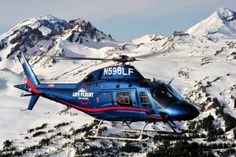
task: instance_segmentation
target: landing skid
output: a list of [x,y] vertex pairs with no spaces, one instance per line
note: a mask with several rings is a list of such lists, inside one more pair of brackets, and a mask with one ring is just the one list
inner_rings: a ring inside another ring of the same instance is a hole
[[[177,135],[181,135],[185,133],[187,133],[187,131],[177,132],[164,131],[152,130],[144,130],[144,133],[147,134],[164,134]],[[134,133],[138,133],[141,131],[138,129],[125,129],[124,132]]]
[[102,123],[103,123],[103,120],[101,120],[98,125],[97,130],[96,128],[95,133],[94,135],[85,137],[85,138],[90,139],[104,139],[115,140],[126,141],[137,142],[141,142],[146,141],[150,138],[148,137],[144,138],[143,135],[145,127],[149,124],[148,122],[145,124],[141,130],[139,130],[139,136],[138,138],[122,137],[118,137],[106,136],[102,136],[98,135],[99,131],[100,128]]
[[[126,137],[108,136],[103,136],[99,135],[99,131],[103,122],[101,119],[97,127],[94,131],[95,131],[94,135],[88,136],[83,138],[92,139],[104,139],[115,140],[126,141],[130,141],[135,142],[133,141],[140,142],[147,141],[151,135],[156,134],[164,134],[177,135],[181,135],[187,132],[186,130],[181,130],[181,129],[177,127],[175,123],[171,121],[172,122],[165,122],[165,124],[169,125],[172,130],[173,130],[172,132],[168,131],[149,130],[145,130],[146,126],[150,123],[148,122],[146,122],[142,129],[132,129],[130,126],[130,124],[126,125],[130,128],[129,129],[125,129],[124,132],[135,133],[135,134],[139,134],[138,138],[132,137]],[[146,137],[142,136],[144,135],[148,136]]]
[[148,140],[149,138],[150,137],[145,138],[139,137],[140,138],[135,138],[121,137],[116,137],[102,136],[88,136],[85,138],[92,139],[102,139],[115,140],[124,141],[139,142],[143,142]]

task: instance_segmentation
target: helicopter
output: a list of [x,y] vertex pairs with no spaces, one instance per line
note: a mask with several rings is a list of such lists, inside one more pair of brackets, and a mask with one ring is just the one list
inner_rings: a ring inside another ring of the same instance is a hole
[[[162,122],[171,128],[173,133],[179,133],[178,128],[174,121],[186,121],[194,119],[199,115],[199,111],[194,104],[189,101],[179,94],[171,85],[172,80],[167,83],[153,79],[153,80],[144,78],[140,72],[133,66],[127,63],[138,61],[136,58],[123,55],[112,58],[92,58],[70,57],[62,57],[62,59],[81,60],[93,60],[112,61],[118,64],[98,69],[90,73],[82,80],[78,83],[70,84],[63,83],[57,84],[51,83],[45,84],[41,84],[29,64],[23,53],[19,53],[17,56],[23,68],[26,81],[24,84],[15,85],[15,87],[29,93],[30,94],[23,94],[20,96],[31,96],[27,110],[32,110],[40,96],[76,109],[85,113],[95,118],[100,120],[94,135],[86,137],[88,138],[99,139],[105,139],[131,141],[144,141],[148,139],[143,136],[146,126],[151,123]],[[145,122],[144,126],[140,130],[136,130],[139,134],[138,138],[110,136],[104,136],[98,135],[103,121],[116,122],[122,122],[131,128],[127,131],[134,132],[136,131],[130,127],[130,124],[134,122]]]

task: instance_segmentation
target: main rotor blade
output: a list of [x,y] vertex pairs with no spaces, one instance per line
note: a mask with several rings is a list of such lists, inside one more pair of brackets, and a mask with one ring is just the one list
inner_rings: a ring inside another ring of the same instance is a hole
[[62,60],[94,60],[109,61],[113,61],[125,63],[126,62],[130,62],[139,61],[141,60],[138,60],[133,57],[124,56],[109,58],[101,58],[85,57],[73,57],[67,56],[69,57],[59,56],[43,55],[42,54],[42,58],[43,56],[55,58]]
[[[106,61],[110,61],[114,60],[114,58],[110,59],[111,58],[100,58],[86,57],[87,58],[83,57],[73,57],[67,56],[69,57],[59,56],[54,55],[56,56],[48,55],[43,55],[40,57],[47,57],[56,58],[62,60],[99,60]],[[31,55],[27,54],[27,56],[34,57],[34,55]]]
[[[208,55],[190,56],[180,56],[182,55],[176,56],[169,56],[151,55],[137,56],[133,57],[123,56],[110,58],[106,58],[88,57],[72,57],[68,56],[68,57],[61,56],[45,55],[40,56],[43,57],[49,57],[56,58],[60,60],[94,60],[107,61],[124,62],[144,61],[153,61],[170,60],[177,60],[194,59],[198,59],[210,57],[215,57],[213,56]],[[33,57],[33,55],[31,55],[27,54],[27,56]]]
[[137,56],[136,58],[140,59],[138,58],[140,58],[144,60],[148,60],[151,61],[151,60],[153,61],[158,60],[156,61],[161,60],[177,60],[192,59],[197,59],[206,58],[213,57],[215,56],[205,55],[199,56],[201,55],[197,56]]
[[81,57],[67,57],[57,56],[53,56],[51,57],[55,57],[62,60],[96,60],[107,61],[111,61],[114,59],[102,58],[95,58],[85,57],[87,58]]

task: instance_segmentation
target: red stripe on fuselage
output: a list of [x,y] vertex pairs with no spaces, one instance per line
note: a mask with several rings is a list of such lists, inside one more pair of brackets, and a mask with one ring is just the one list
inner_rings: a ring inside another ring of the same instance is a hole
[[99,112],[113,110],[126,110],[137,111],[141,111],[148,112],[149,110],[142,108],[129,107],[121,106],[114,106],[99,108],[91,108],[79,106],[65,101],[64,101],[56,98],[52,99],[63,104],[76,108],[76,109],[88,112]]
[[31,89],[33,93],[38,94],[39,94],[39,91],[37,89],[31,82],[27,77],[26,79],[26,83]]
[[162,120],[164,119],[160,116],[149,116],[147,117],[152,118],[158,120]]

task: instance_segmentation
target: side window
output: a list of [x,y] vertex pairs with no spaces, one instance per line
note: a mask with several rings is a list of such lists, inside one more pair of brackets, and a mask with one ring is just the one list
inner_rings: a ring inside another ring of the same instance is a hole
[[148,96],[146,92],[140,92],[140,99],[142,106],[146,108],[150,108],[151,106],[151,104]]
[[132,102],[131,93],[129,92],[119,92],[116,94],[117,104],[117,105],[122,106],[132,106]]
[[93,80],[93,75],[88,75],[84,78],[84,82],[92,82]]
[[112,93],[107,92],[105,93],[98,93],[96,96],[96,102],[102,106],[107,106],[115,104],[114,103],[112,95]]

